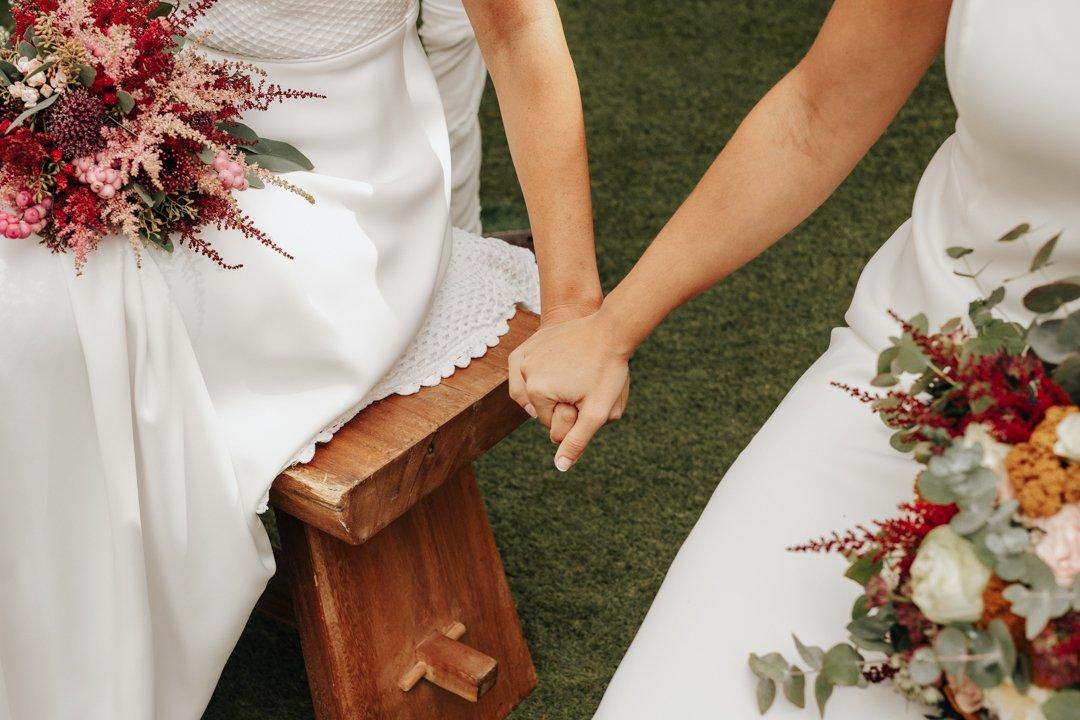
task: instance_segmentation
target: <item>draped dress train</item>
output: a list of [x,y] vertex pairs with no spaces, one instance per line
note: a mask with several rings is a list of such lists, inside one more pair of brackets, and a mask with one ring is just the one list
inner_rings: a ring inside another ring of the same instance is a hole
[[439,381],[493,345],[520,303],[537,308],[536,266],[528,252],[450,228],[449,216],[449,145],[436,85],[417,35],[415,0],[220,0],[198,28],[210,32],[208,52],[254,60],[280,85],[319,92],[327,99],[287,102],[248,120],[263,135],[292,142],[312,159],[316,169],[288,177],[316,197],[315,206],[276,188],[242,193],[241,205],[295,261],[231,233],[212,233],[211,241],[228,261],[245,265],[229,272],[186,250],[144,249],[140,265],[123,239],[105,240],[77,276],[70,256],[52,254],[32,241],[0,241],[0,720],[192,720],[202,715],[222,668],[274,567],[270,545],[258,516],[271,483],[284,466],[310,459],[315,446],[369,402],[394,392],[412,392]]
[[[826,647],[843,639],[857,588],[843,577],[842,558],[788,553],[786,546],[894,514],[898,503],[910,499],[917,466],[889,447],[889,431],[862,405],[829,385],[832,380],[867,387],[874,372],[876,355],[898,331],[887,311],[907,317],[925,311],[935,324],[966,313],[968,303],[1013,277],[1002,311],[1019,322],[1029,318],[1020,301],[1030,286],[1080,272],[1080,89],[1078,85],[1080,5],[1071,0],[994,1],[954,0],[945,49],[950,90],[960,115],[955,131],[934,156],[919,184],[911,215],[863,270],[843,328],[834,329],[828,351],[807,371],[726,474],[676,558],[644,622],[610,684],[595,717],[599,720],[747,720],[758,717],[754,678],[746,664],[749,652],[793,651],[791,632],[806,642]],[[838,689],[825,713],[830,720],[921,720],[926,710],[879,685],[865,691]],[[965,267],[945,254],[953,244],[974,248],[973,264],[991,263],[976,283],[953,273]],[[1038,245],[1063,230],[1049,273],[1027,274]],[[767,717],[782,720],[816,717],[817,709],[797,710],[780,697]],[[1035,228],[1031,237],[1008,245],[996,239],[1023,221]]]

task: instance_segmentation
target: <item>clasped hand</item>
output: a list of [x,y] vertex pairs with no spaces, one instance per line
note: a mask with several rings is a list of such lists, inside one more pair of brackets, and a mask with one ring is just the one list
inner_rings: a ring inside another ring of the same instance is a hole
[[602,310],[580,318],[544,326],[509,356],[509,384],[511,397],[531,415],[550,429],[551,440],[559,445],[555,458],[555,466],[564,473],[578,461],[597,431],[606,424],[620,418],[625,410],[629,391],[628,350],[621,349],[614,327]]

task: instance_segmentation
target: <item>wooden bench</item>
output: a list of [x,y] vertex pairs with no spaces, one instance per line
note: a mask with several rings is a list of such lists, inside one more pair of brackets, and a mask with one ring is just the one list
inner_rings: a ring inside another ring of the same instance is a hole
[[538,317],[519,311],[499,345],[439,385],[406,397],[394,396],[370,406],[319,449],[311,463],[289,469],[276,480],[271,493],[282,541],[278,572],[260,603],[260,609],[297,625],[318,720],[491,720],[503,718],[534,689],[537,680],[471,464],[527,418],[507,394],[507,359],[510,352],[537,329]]

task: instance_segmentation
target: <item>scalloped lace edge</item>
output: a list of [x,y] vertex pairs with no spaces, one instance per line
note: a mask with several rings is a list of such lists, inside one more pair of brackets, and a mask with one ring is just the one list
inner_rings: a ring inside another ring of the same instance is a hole
[[[535,312],[539,310],[539,286],[534,259],[528,251],[506,246],[509,254],[526,253],[532,264],[523,280],[526,287],[520,289],[519,300],[508,307],[486,327],[478,328],[465,335],[437,360],[430,363],[431,372],[418,381],[412,380],[388,386],[380,382],[362,400],[317,434],[293,456],[286,468],[310,462],[314,456],[318,445],[328,443],[338,431],[370,405],[392,395],[414,395],[423,388],[436,386],[459,370],[468,367],[473,360],[483,357],[489,349],[495,347],[509,331],[509,321],[516,316],[519,306]],[[269,487],[256,508],[259,515],[269,510]]]

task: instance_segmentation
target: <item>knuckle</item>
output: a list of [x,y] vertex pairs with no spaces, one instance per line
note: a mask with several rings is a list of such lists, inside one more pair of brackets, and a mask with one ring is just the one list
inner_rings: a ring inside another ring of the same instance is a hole
[[579,413],[579,418],[591,425],[596,425],[605,423],[608,418],[608,414],[595,408],[588,408]]

